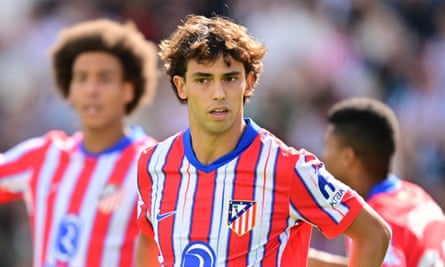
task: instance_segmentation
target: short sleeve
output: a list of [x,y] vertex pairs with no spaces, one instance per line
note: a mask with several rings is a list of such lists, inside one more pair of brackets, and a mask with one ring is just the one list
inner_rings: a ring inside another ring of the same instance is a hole
[[295,176],[292,181],[291,200],[290,207],[291,217],[306,221],[320,230],[326,237],[331,238],[335,237],[344,232],[363,208],[364,200],[354,191],[349,187],[331,175],[325,168],[324,164],[315,156],[309,152],[301,149],[299,158],[295,165]]

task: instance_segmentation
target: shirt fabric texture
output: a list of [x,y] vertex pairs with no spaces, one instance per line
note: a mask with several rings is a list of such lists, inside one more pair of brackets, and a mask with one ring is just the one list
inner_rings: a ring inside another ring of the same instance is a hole
[[238,144],[234,150],[207,166],[198,161],[192,149],[191,138],[189,128],[143,151],[138,164],[138,190],[140,194],[138,216],[139,227],[146,235],[154,237],[160,247],[160,261],[166,266],[307,266],[307,254],[312,227],[315,226],[328,237],[335,237],[344,231],[362,209],[363,200],[351,189],[331,176],[325,169],[322,163],[311,153],[303,149],[297,150],[286,145],[276,137],[247,118],[247,126]]

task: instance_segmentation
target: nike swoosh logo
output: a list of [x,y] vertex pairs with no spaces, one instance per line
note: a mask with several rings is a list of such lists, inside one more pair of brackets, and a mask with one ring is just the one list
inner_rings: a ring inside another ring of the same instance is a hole
[[158,214],[157,216],[157,220],[160,221],[166,218],[175,214],[177,212],[175,211],[170,211],[172,212],[167,212],[162,214]]

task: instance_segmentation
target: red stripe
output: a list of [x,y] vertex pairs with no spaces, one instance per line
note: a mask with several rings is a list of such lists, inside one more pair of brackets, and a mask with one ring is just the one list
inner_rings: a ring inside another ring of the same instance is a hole
[[87,190],[93,172],[97,164],[97,160],[90,158],[84,158],[84,166],[78,178],[74,188],[69,207],[67,212],[70,214],[78,214],[81,206],[84,195]]
[[[234,182],[235,185],[232,200],[253,200],[254,196],[254,187],[256,178],[254,174],[256,171],[257,164],[260,151],[260,139],[257,137],[247,150],[241,154],[235,171],[236,175]],[[231,259],[227,267],[232,267],[247,266],[247,257],[241,256],[240,258],[240,252],[246,253],[250,250],[251,236],[251,231],[241,236],[239,236],[231,231],[230,230],[228,258]]]
[[[87,252],[87,266],[100,266],[104,250],[103,249],[105,240],[107,236],[108,229],[112,213],[105,213],[97,209],[96,214]],[[125,179],[131,165],[138,150],[135,145],[131,145],[124,150],[115,164],[107,183],[108,184],[112,184],[120,187]],[[132,251],[121,251],[121,256],[124,254],[132,254]],[[135,220],[134,222],[134,227],[137,227]],[[134,218],[136,219],[136,214],[134,214]],[[126,218],[122,218],[124,221]]]
[[193,201],[193,212],[190,225],[192,226],[190,233],[191,242],[198,240],[208,243],[211,223],[210,225],[209,221],[212,217],[213,211],[215,184],[216,177],[215,179],[216,172],[205,173],[201,171],[198,171],[197,176],[197,183],[195,191],[195,197],[192,201]]
[[153,236],[152,226],[148,226],[146,218],[148,210],[147,204],[149,206],[152,200],[150,192],[152,187],[152,180],[148,176],[147,168],[149,160],[152,154],[153,149],[146,149],[142,151],[138,160],[137,173],[137,182],[138,190],[144,202],[141,208],[140,214],[138,214],[138,224],[139,228],[142,232],[148,236]]
[[[46,262],[48,253],[47,248],[48,250],[49,237],[51,232],[53,228],[53,215],[54,211],[55,199],[57,195],[57,189],[52,190],[49,188],[48,194],[45,207],[46,209],[45,223],[43,233],[43,242],[41,263],[42,265]],[[50,183],[49,182],[50,186],[58,186],[64,175],[68,166],[70,159],[70,155],[64,151],[60,151],[59,158],[59,162]],[[37,203],[34,194],[34,199],[33,203]],[[42,155],[37,158],[43,158],[46,156]],[[36,183],[37,179],[33,179],[33,183]],[[36,185],[32,185],[31,188],[36,188]],[[39,170],[35,172],[40,174],[40,167]]]
[[[187,179],[180,176],[178,171],[183,160],[184,152],[182,145],[182,134],[181,138],[177,138],[174,142],[170,151],[165,160],[166,165],[164,166],[164,170],[171,170],[166,175],[167,178],[164,183],[164,189],[159,212],[163,214],[170,212],[176,211],[177,199],[181,179]],[[169,216],[159,222],[159,233],[172,233],[170,234],[162,234],[159,243],[166,260],[164,263],[165,266],[173,266],[173,261],[168,261],[168,259],[174,260],[173,243],[170,236],[173,234],[173,227],[175,216]],[[153,216],[157,216],[157,214],[153,214]]]

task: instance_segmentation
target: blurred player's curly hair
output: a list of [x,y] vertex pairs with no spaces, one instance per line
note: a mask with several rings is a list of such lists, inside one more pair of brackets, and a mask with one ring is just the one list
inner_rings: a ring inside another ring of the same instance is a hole
[[135,89],[135,97],[125,108],[126,114],[132,113],[141,102],[149,103],[153,98],[158,76],[157,59],[157,48],[155,44],[145,39],[141,32],[138,31],[134,24],[130,22],[123,24],[107,19],[99,19],[80,23],[62,30],[59,35],[57,41],[51,49],[50,54],[52,61],[52,65],[58,89],[64,98],[68,98],[70,85],[72,78],[72,70],[73,64],[77,56],[83,52],[100,51],[109,53],[117,57],[120,61],[122,65],[124,74],[124,80],[132,82]]
[[363,97],[356,97],[343,100],[333,106],[328,112],[327,121],[334,126],[333,132],[340,142],[341,146],[347,146],[353,149],[369,172],[373,173],[382,179],[386,178],[390,170],[392,158],[396,151],[399,138],[399,133],[398,122],[396,116],[389,106],[375,99]]
[[162,41],[159,46],[161,50],[159,54],[164,63],[165,70],[170,77],[170,82],[174,90],[177,97],[181,103],[186,103],[188,100],[180,98],[172,78],[176,75],[185,77],[187,63],[189,59],[194,59],[199,62],[212,61],[216,60],[218,56],[222,55],[224,60],[229,67],[230,63],[230,57],[244,64],[246,73],[253,72],[256,84],[263,66],[262,59],[266,52],[265,46],[253,37],[248,34],[246,28],[233,22],[227,18],[216,16],[209,18],[203,16],[189,15],[186,19],[183,25],[178,26],[175,32],[169,38]]

